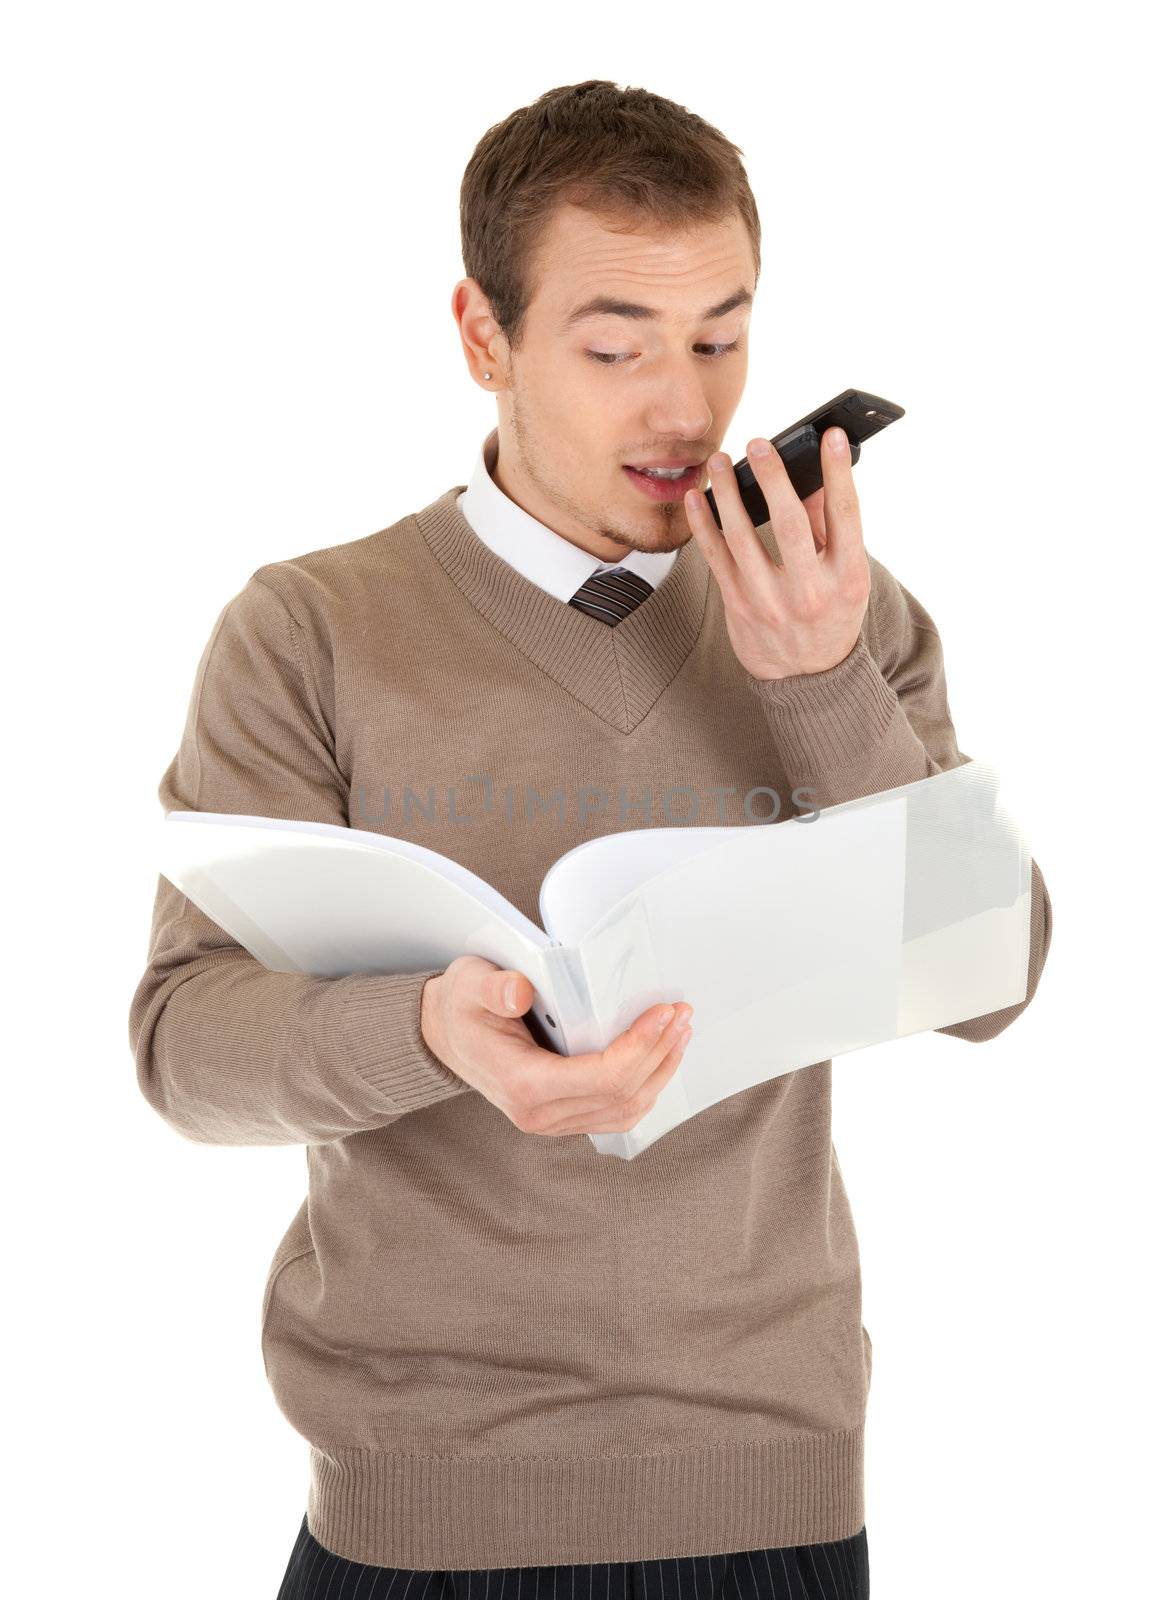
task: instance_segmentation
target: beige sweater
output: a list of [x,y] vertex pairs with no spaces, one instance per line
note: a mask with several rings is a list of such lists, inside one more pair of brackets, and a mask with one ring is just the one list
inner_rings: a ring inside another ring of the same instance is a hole
[[[326,978],[269,972],[160,877],[146,969],[131,1001],[130,1037],[142,1094],[182,1136],[212,1145],[306,1144],[309,1191],[273,1255],[260,1313],[264,1366],[281,1412],[310,1445],[309,1530],[329,1548],[359,1563],[445,1569],[632,1561],[837,1540],[864,1525],[864,1417],[871,1370],[855,1230],[831,1136],[830,1061],[757,1085],[693,1117],[630,1162],[600,1154],[585,1135],[528,1135],[433,1056],[420,1034],[421,973]],[[766,684],[750,678],[730,648],[719,589],[693,539],[653,595],[613,630],[545,592],[480,541],[455,505],[461,485],[372,536],[261,566],[222,610],[200,661],[180,746],[158,789],[163,807],[317,820],[384,831],[438,849],[485,878],[537,922],[540,879],[558,855],[599,833],[679,822],[692,793],[695,825],[780,819],[756,788],[781,794],[784,818],[809,809],[808,785],[822,808],[963,763],[949,715],[940,638],[924,607],[872,556],[872,597],[858,644],[834,669]],[[1050,942],[1050,898],[1035,864],[1028,994],[1020,1005],[938,1031],[971,1042],[994,1039],[1032,999]]]

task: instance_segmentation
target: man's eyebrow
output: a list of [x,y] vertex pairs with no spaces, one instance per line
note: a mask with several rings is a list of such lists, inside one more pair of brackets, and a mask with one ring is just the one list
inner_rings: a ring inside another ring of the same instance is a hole
[[[659,313],[652,308],[606,295],[598,295],[574,308],[561,323],[559,331],[565,332],[581,321],[601,315],[612,315],[637,320],[659,320]],[[717,318],[742,305],[751,304],[753,296],[747,289],[741,287],[722,301],[702,312],[699,320],[708,321]]]

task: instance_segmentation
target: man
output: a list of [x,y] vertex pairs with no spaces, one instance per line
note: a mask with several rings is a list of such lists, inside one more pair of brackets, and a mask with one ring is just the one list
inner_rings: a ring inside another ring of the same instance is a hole
[[[629,1163],[599,1155],[587,1134],[630,1128],[645,1115],[686,1051],[688,1005],[653,1006],[604,1051],[567,1058],[542,1048],[525,1019],[535,995],[525,977],[471,954],[428,972],[319,978],[267,971],[161,878],[148,966],[131,1005],[131,1036],[143,1094],[186,1137],[217,1144],[307,1144],[309,1193],[272,1259],[260,1331],[267,1375],[282,1413],[311,1446],[311,1490],[281,1595],[501,1594],[620,1593],[864,1596],[868,1588],[862,1438],[871,1367],[854,1226],[831,1138],[831,1062],[819,1063],[735,1095],[682,1124]],[[460,198],[466,275],[451,299],[469,373],[497,398],[498,418],[468,481],[374,535],[262,566],[222,611],[200,663],[180,749],[159,786],[164,807],[320,820],[382,831],[435,848],[483,876],[535,921],[542,875],[574,843],[623,828],[672,825],[669,796],[683,787],[704,800],[688,822],[753,824],[752,792],[812,790],[819,808],[918,779],[963,762],[949,715],[940,638],[926,610],[865,548],[848,456],[823,439],[824,490],[799,502],[774,451],[755,464],[773,516],[758,533],[747,520],[720,444],[746,384],[750,310],[760,271],[758,215],[735,147],[709,125],[659,96],[594,81],[553,90],[488,131],[469,161]],[[1018,1006],[938,1030],[972,1043],[993,1038],[1032,1000],[1050,941],[1050,898],[1035,864],[1028,994]],[[724,531],[684,496],[712,476]],[[648,474],[688,464],[683,483]]]

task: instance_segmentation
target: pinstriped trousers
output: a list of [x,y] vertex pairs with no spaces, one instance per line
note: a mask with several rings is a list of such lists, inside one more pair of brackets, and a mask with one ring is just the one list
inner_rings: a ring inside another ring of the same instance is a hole
[[854,1536],[837,1541],[719,1555],[623,1563],[447,1571],[386,1568],[352,1562],[327,1550],[310,1534],[305,1514],[281,1586],[277,1600],[556,1600],[560,1588],[561,1600],[869,1600],[869,1565],[865,1525]]

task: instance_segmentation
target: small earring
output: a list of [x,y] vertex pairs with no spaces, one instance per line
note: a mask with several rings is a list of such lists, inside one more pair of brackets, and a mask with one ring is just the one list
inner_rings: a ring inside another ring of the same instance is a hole
[[485,371],[483,374],[484,379],[488,380],[491,379],[491,372]]

